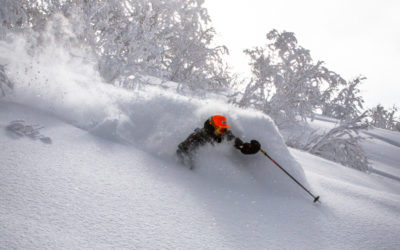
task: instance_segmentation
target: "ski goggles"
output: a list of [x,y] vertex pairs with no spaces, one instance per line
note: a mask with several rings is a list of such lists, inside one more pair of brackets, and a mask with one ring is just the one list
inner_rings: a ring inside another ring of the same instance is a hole
[[223,134],[227,131],[227,128],[221,127],[216,127],[215,132],[220,135]]

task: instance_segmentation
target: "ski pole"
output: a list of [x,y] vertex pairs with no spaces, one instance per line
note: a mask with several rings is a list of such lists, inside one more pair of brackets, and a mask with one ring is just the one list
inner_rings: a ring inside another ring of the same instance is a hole
[[320,196],[315,196],[307,189],[298,181],[282,167],[263,150],[260,147],[260,152],[261,152],[267,157],[277,166],[283,171],[293,180],[309,194],[314,198],[314,203],[318,201],[319,201]]

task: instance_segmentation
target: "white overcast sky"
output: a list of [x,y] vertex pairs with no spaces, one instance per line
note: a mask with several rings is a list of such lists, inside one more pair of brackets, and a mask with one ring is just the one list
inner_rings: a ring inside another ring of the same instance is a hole
[[311,55],[315,61],[320,60],[331,70],[342,75],[345,79],[350,80],[359,75],[363,75],[368,78],[360,88],[365,101],[366,109],[379,103],[388,108],[395,104],[400,107],[400,0],[293,0],[206,0],[205,5],[212,20],[212,26],[217,30],[217,43],[226,45],[230,51],[229,62],[237,72],[246,72],[248,59],[241,51],[256,46],[264,46],[266,42],[266,33],[273,29],[294,32],[301,47],[311,50]]

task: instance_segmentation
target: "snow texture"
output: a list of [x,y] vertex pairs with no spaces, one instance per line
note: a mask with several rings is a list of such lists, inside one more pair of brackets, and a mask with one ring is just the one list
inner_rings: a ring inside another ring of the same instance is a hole
[[[271,119],[257,111],[240,109],[227,104],[223,99],[184,97],[165,89],[149,88],[131,92],[102,83],[92,64],[67,54],[60,48],[50,47],[41,54],[30,55],[26,53],[24,40],[16,40],[13,44],[0,42],[0,64],[6,65],[6,76],[15,83],[13,96],[0,101],[0,247],[7,249],[399,249],[400,223],[400,184],[397,180],[377,174],[366,174],[285,146],[281,136]],[[200,148],[196,158],[196,168],[192,171],[178,163],[175,154],[177,144],[211,115],[216,113],[226,115],[234,133],[246,141],[257,139],[269,154],[314,193],[321,196],[321,203],[314,204],[311,197],[262,154],[243,155],[228,143]],[[20,126],[39,125],[41,134],[51,138],[52,143],[43,143],[25,136],[14,137],[7,128],[14,121],[23,120]],[[391,149],[388,174],[394,174],[390,169],[399,169],[399,148],[389,143]],[[376,138],[370,152],[385,153],[380,138]],[[377,157],[374,167],[382,163]]]

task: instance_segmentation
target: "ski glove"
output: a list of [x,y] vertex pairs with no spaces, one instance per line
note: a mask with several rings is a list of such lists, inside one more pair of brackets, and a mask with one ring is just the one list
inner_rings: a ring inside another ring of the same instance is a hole
[[250,141],[252,148],[253,146],[254,150],[259,151],[261,147],[261,144],[256,140],[251,140],[251,143]]
[[249,143],[244,143],[238,138],[236,138],[235,143],[235,147],[239,149],[240,149],[243,154],[254,154],[258,152],[260,150],[261,146],[259,142],[255,140],[251,140],[251,142]]

